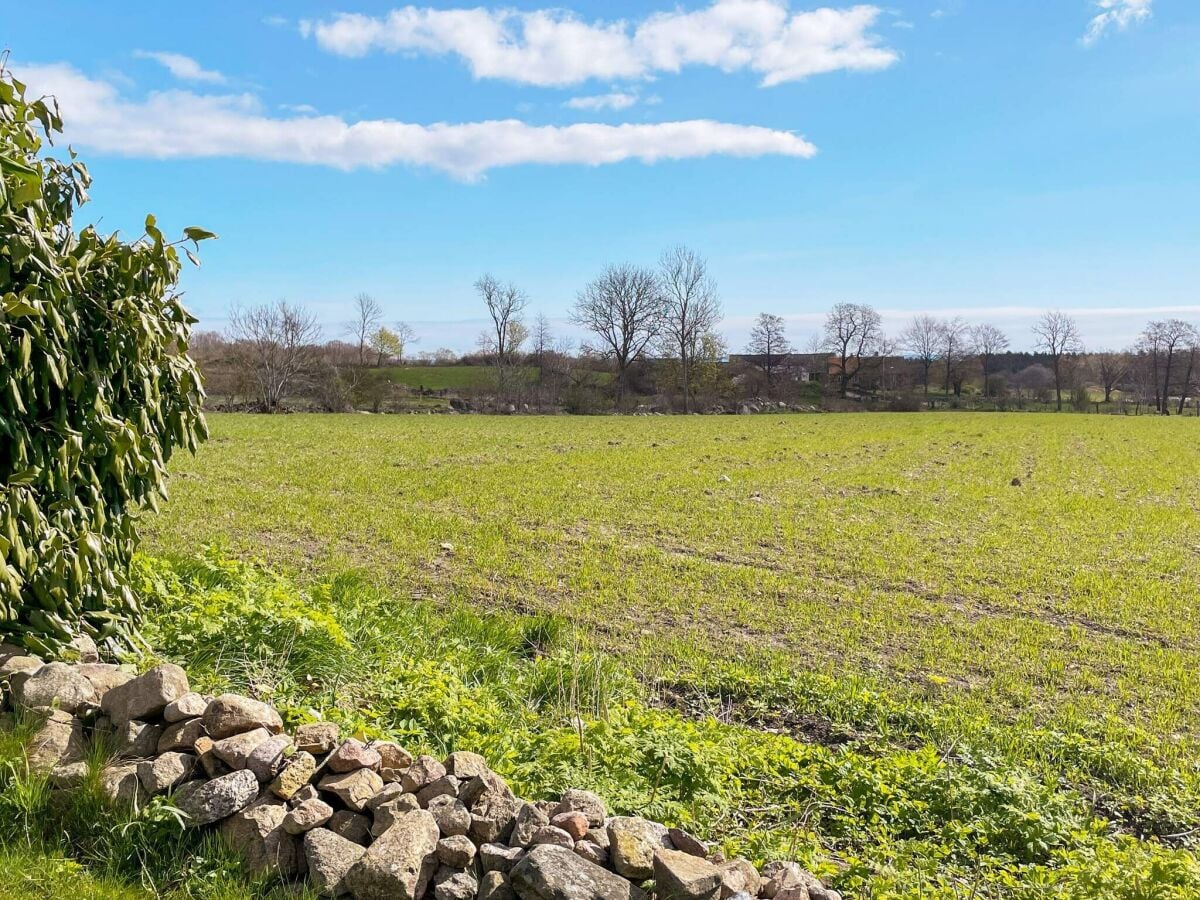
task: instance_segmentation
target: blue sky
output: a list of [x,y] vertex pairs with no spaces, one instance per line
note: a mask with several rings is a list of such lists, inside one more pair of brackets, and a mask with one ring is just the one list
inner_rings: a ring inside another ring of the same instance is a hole
[[1030,346],[1029,323],[1042,308],[1073,311],[1091,347],[1126,345],[1148,317],[1200,318],[1200,7],[1190,0],[917,0],[886,6],[817,6],[782,0],[688,0],[682,4],[609,2],[399,5],[373,2],[149,4],[44,3],[7,13],[0,37],[19,76],[61,98],[69,136],[97,180],[83,218],[135,236],[147,211],[172,231],[195,223],[221,233],[182,284],[204,327],[221,328],[230,308],[283,298],[311,307],[335,337],[354,293],[367,290],[382,302],[390,319],[414,323],[424,348],[470,349],[483,321],[471,284],[484,271],[518,283],[566,336],[566,315],[577,290],[609,261],[653,262],[664,248],[682,242],[705,254],[721,289],[730,349],[739,349],[757,312],[782,313],[801,344],[832,303],[845,300],[875,304],[894,333],[916,312],[955,314],[1004,326],[1016,347]]

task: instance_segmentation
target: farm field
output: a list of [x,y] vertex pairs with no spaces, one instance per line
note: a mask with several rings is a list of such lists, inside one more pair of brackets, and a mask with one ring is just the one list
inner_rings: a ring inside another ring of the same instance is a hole
[[[494,370],[486,366],[452,365],[450,366],[392,366],[385,369],[388,379],[394,383],[401,384],[413,389],[440,390],[463,390],[476,389],[485,390],[494,385]],[[523,370],[531,379],[535,378],[538,370],[534,367],[528,367]]]
[[[210,417],[212,437],[197,457],[173,460],[172,499],[143,525],[147,553],[183,561],[213,542],[225,558],[260,560],[313,594],[321,611],[373,633],[395,627],[423,664],[456,672],[469,696],[521,671],[472,661],[478,653],[514,656],[511,634],[542,628],[568,657],[556,671],[558,702],[543,708],[508,695],[500,704],[522,720],[521,730],[441,721],[442,731],[482,744],[530,788],[552,787],[556,775],[590,778],[627,808],[655,810],[727,839],[734,850],[763,854],[788,848],[822,871],[839,873],[848,896],[1011,896],[1083,896],[1121,871],[1132,896],[1187,896],[1200,882],[1188,845],[1200,821],[1200,693],[1196,688],[1200,525],[1192,482],[1200,460],[1195,422],[1177,419],[948,413],[908,415],[610,418]],[[587,722],[622,717],[633,733],[691,720],[700,731],[665,734],[683,742],[655,771],[619,777],[595,764],[580,730],[575,762],[562,762],[562,743]],[[354,698],[369,727],[432,736],[429,713],[388,707],[371,686],[323,686],[325,699]],[[563,768],[549,775],[531,764],[551,746]],[[688,780],[688,765],[722,769],[718,781]],[[507,651],[479,634],[505,622]],[[414,607],[443,624],[413,631]],[[1175,893],[1146,891],[1149,883],[1186,885]]]

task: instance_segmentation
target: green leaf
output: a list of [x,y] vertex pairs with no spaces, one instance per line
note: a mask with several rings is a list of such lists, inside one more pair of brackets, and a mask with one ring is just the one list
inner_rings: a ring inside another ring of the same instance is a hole
[[219,236],[205,229],[193,226],[189,226],[184,229],[184,234],[186,238],[198,243],[203,240],[215,239]]

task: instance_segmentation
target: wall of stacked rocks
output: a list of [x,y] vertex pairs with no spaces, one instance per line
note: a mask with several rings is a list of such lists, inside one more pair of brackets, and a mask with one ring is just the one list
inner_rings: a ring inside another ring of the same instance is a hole
[[610,816],[603,800],[587,790],[570,790],[554,800],[524,801],[476,753],[455,752],[443,759],[412,755],[395,742],[346,739],[332,723],[306,724],[287,734],[279,713],[269,704],[232,693],[210,698],[191,691],[184,670],[166,663],[139,675],[125,667],[102,663],[85,639],[77,644],[79,662],[45,662],[16,647],[0,644],[0,709],[31,721],[34,729],[27,751],[30,766],[67,790],[87,775],[89,746],[102,739],[114,752],[101,774],[102,788],[114,803],[134,804],[165,793],[194,829],[216,828],[253,870],[309,882],[323,895],[372,900],[609,900],[706,900],[766,898],[777,900],[840,900],[838,894],[793,862],[775,862],[758,869],[745,859],[727,860],[693,835],[636,816]]

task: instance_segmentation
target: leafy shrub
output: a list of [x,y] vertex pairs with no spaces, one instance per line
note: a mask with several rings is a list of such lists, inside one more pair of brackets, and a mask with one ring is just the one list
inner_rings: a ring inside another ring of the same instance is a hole
[[[167,463],[176,447],[194,448],[204,436],[199,375],[185,351],[192,319],[172,292],[181,266],[176,245],[166,243],[152,216],[146,218],[145,235],[130,244],[87,227],[76,235],[71,224],[74,208],[85,201],[89,177],[82,163],[40,158],[43,141],[63,127],[55,109],[44,101],[26,101],[24,85],[0,72],[0,386],[0,632],[40,652],[50,652],[81,630],[100,640],[125,636],[138,610],[125,575],[137,541],[135,515],[164,492]],[[195,242],[213,236],[202,229],[188,228],[184,240]]]

